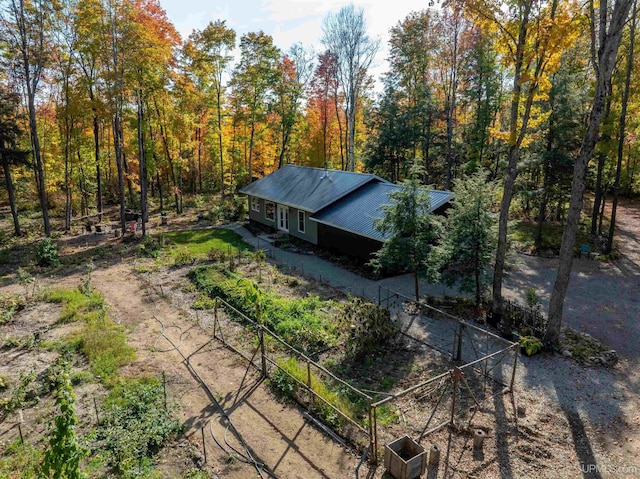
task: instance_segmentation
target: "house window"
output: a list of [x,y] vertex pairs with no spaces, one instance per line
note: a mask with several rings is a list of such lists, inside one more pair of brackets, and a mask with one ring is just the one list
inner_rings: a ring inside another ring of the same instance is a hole
[[305,212],[303,211],[298,211],[298,231],[301,233],[305,233]]
[[265,202],[265,219],[271,221],[275,221],[275,206],[273,202]]
[[258,198],[254,197],[252,197],[251,200],[251,210],[256,212],[260,212],[260,202]]

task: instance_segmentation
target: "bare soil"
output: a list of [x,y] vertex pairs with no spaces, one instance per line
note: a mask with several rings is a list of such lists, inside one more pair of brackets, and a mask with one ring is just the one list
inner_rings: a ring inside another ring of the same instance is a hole
[[[252,456],[280,478],[353,478],[359,455],[334,441],[308,421],[299,407],[277,400],[257,373],[242,359],[211,339],[211,334],[190,307],[194,298],[184,291],[186,269],[165,269],[144,275],[136,272],[144,262],[131,259],[129,247],[119,243],[102,259],[93,257],[97,265],[92,283],[105,296],[114,318],[130,330],[129,343],[137,349],[137,360],[123,369],[122,375],[165,375],[169,400],[176,403],[185,429],[184,437],[164,449],[157,466],[163,477],[179,477],[206,456],[207,468],[213,477],[244,478],[259,476],[254,467],[239,460],[239,453],[229,453],[231,446],[246,454],[244,444]],[[441,466],[428,471],[428,477],[601,478],[640,477],[640,382],[638,341],[628,347],[636,356],[626,357],[613,369],[583,365],[555,354],[521,359],[516,380],[515,403],[526,407],[525,415],[517,415],[511,395],[499,395],[474,416],[468,427],[462,423],[456,432],[441,430],[422,444],[427,448],[436,443],[441,451]],[[619,209],[621,260],[608,264],[578,262],[578,274],[595,278],[618,278],[624,287],[636,283],[640,268],[640,205],[631,203]],[[12,322],[0,326],[0,339],[38,334],[40,341],[55,340],[73,329],[73,325],[55,325],[60,307],[39,303],[18,313]],[[15,383],[22,372],[32,370],[41,375],[52,362],[57,353],[34,347],[0,349],[0,374]],[[51,278],[39,280],[42,285],[77,286],[84,256],[90,249],[114,243],[104,235],[84,235],[64,242],[65,254],[78,257],[78,266]],[[51,400],[47,399],[24,410],[24,434],[28,441],[41,445],[52,410]],[[81,431],[95,424],[94,398],[100,399],[106,392],[100,384],[84,383],[75,387]],[[410,347],[398,355],[398,361],[416,365],[400,388],[429,375],[436,368],[432,353]],[[408,400],[400,405],[401,415],[398,425],[389,428],[390,435],[406,430],[406,417],[423,415],[427,405]],[[0,424],[0,450],[18,435],[15,414]],[[600,304],[615,321],[636,322],[638,318],[623,317],[614,292],[609,292],[609,302]],[[329,287],[309,281],[302,284],[306,291],[330,297],[339,295]],[[472,429],[482,429],[488,433],[482,451],[472,448]],[[383,477],[384,468],[370,469],[366,464],[359,477]],[[540,277],[540,262],[526,262],[530,277]],[[170,223],[170,228],[193,226],[193,219]],[[0,287],[0,293],[21,291],[14,283]],[[289,294],[300,294],[301,288],[285,286]],[[638,290],[621,293],[637,300]],[[421,427],[412,423],[413,435]]]

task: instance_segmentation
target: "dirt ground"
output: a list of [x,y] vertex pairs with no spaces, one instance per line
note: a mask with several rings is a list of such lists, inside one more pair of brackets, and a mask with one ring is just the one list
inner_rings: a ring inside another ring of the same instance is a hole
[[[237,459],[231,448],[250,456],[279,478],[353,478],[360,457],[353,449],[340,445],[308,421],[300,408],[277,400],[255,371],[246,367],[246,362],[211,339],[211,333],[198,325],[188,297],[183,292],[186,269],[152,274],[141,274],[143,263],[129,255],[113,256],[108,249],[109,257],[97,261],[92,283],[105,296],[114,319],[129,328],[129,343],[137,350],[137,360],[123,369],[122,374],[166,376],[168,399],[176,403],[185,429],[185,439],[176,442],[163,454],[159,468],[164,477],[179,477],[206,454],[206,463],[212,477],[238,478],[261,477],[254,466]],[[452,447],[448,466],[430,470],[427,477],[600,478],[640,477],[640,379],[638,359],[640,347],[637,340],[628,346],[631,353],[612,370],[584,365],[558,355],[523,358],[518,371],[516,401],[526,406],[526,414],[518,417],[508,395],[489,404],[474,424],[490,431],[483,454],[473,450],[469,433],[458,434]],[[619,240],[623,258],[614,264],[577,263],[578,275],[614,268],[622,286],[633,287],[640,269],[640,206],[631,205],[620,212],[620,220],[625,226]],[[39,304],[20,313],[16,320],[0,331],[0,336],[27,336],[40,332],[44,341],[66,334],[73,325],[51,327],[60,312],[58,306]],[[0,351],[0,374],[16,380],[20,370],[32,368],[41,373],[52,361],[54,353],[35,348]],[[101,386],[89,384],[77,389],[79,422],[87,426],[94,421],[93,398],[106,394]],[[81,254],[87,248],[104,245],[113,240],[93,235],[63,241],[69,255]],[[27,437],[42,438],[45,429],[40,420],[50,406],[46,404],[25,410],[24,424],[41,424],[25,430]],[[79,283],[82,266],[63,276],[39,279],[39,285],[75,286]],[[17,436],[14,418],[0,425],[0,443]],[[359,477],[383,478],[383,467],[373,469],[365,464]],[[443,432],[429,439],[444,449],[451,437]],[[4,284],[0,293],[21,291],[16,284]],[[625,292],[626,298],[637,302],[639,290]],[[621,319],[635,325],[638,321],[638,317]],[[613,310],[610,315],[619,317],[620,310]],[[187,220],[177,227],[194,225]],[[537,264],[527,263],[535,273]]]

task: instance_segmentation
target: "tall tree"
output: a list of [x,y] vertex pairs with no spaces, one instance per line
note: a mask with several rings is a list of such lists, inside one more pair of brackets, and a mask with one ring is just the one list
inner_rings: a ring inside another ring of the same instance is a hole
[[569,282],[579,221],[582,209],[586,170],[595,148],[608,94],[608,88],[626,20],[634,0],[615,0],[611,10],[607,0],[601,0],[597,24],[599,28],[595,29],[594,4],[590,1],[594,62],[597,73],[595,90],[587,129],[584,134],[582,144],[574,167],[569,210],[560,248],[560,259],[556,278],[550,300],[546,339],[557,344],[559,340],[562,322],[564,300]]
[[262,32],[251,32],[242,36],[240,44],[240,61],[236,67],[232,81],[235,96],[245,108],[249,131],[249,139],[247,163],[248,182],[253,181],[253,159],[259,124],[264,121],[267,110],[267,104],[272,94],[272,88],[278,81],[277,63],[280,56],[278,48],[274,46],[272,37]]
[[379,48],[379,41],[368,37],[363,9],[356,9],[352,4],[344,7],[336,14],[330,13],[324,18],[322,43],[336,57],[338,78],[344,95],[347,126],[346,134],[347,140],[347,149],[346,170],[354,172],[355,164],[355,148],[357,101],[366,83],[367,71],[373,60]]
[[496,184],[487,180],[487,174],[482,171],[463,179],[455,180],[455,196],[452,208],[448,211],[447,224],[443,241],[443,246],[447,268],[444,274],[445,280],[451,284],[459,280],[461,291],[471,292],[475,294],[476,306],[480,306],[483,292],[489,281],[490,262],[496,244],[495,217],[494,208],[496,192]]
[[[518,171],[518,163],[521,147],[529,131],[529,125],[535,100],[542,92],[541,87],[548,86],[547,76],[558,69],[561,52],[577,38],[577,26],[573,17],[573,4],[567,0],[552,0],[548,2],[539,2],[532,0],[515,0],[509,3],[508,8],[504,8],[502,3],[491,0],[479,0],[465,3],[471,15],[486,28],[496,33],[501,46],[513,71],[508,128],[504,135],[507,145],[507,168],[500,211],[498,241],[493,279],[492,321],[496,322],[502,320],[502,286],[507,247],[507,229],[510,207],[514,192],[514,186]],[[512,328],[505,322],[501,327],[508,332]]]
[[619,123],[617,158],[615,177],[613,188],[613,199],[609,230],[605,249],[605,253],[610,253],[613,247],[613,243],[616,224],[617,206],[618,206],[620,182],[622,170],[622,166],[626,136],[627,110],[629,101],[631,81],[631,76],[634,63],[634,54],[637,12],[637,0],[635,0],[629,29],[629,41],[626,70]]
[[39,199],[42,212],[45,235],[50,237],[51,229],[49,217],[44,165],[41,150],[37,119],[37,110],[36,99],[46,66],[50,58],[51,32],[58,5],[56,1],[46,0],[9,0],[5,5],[2,21],[2,39],[8,46],[7,50],[10,55],[14,55],[12,62],[15,68],[15,73],[22,84],[26,93],[31,141],[34,163],[34,171]]
[[287,54],[283,55],[278,65],[278,83],[274,86],[275,103],[279,118],[280,142],[278,164],[278,168],[283,168],[286,155],[299,111],[300,103],[306,86],[313,71],[313,62],[301,44],[294,44]]
[[22,150],[18,147],[20,138],[24,133],[20,127],[21,122],[19,110],[20,100],[19,94],[11,89],[7,85],[0,83],[0,156],[1,162],[4,172],[5,180],[14,226],[15,235],[20,236],[21,232],[17,208],[14,184],[11,169],[14,164],[25,163],[27,158],[28,152]]
[[223,77],[232,59],[231,53],[235,45],[236,36],[235,31],[227,26],[224,20],[218,20],[210,23],[203,31],[195,31],[190,36],[184,49],[185,55],[190,63],[190,68],[197,80],[197,84],[204,92],[207,97],[213,98],[215,105],[215,123],[218,142],[218,154],[221,188],[223,195],[225,190],[225,178],[223,137],[224,133],[223,120],[225,85]]
[[96,204],[98,215],[98,221],[102,221],[103,203],[103,188],[101,168],[101,150],[100,131],[102,103],[99,88],[99,78],[102,55],[104,51],[103,38],[103,20],[105,13],[101,0],[79,0],[75,6],[73,18],[77,35],[75,50],[77,62],[84,76],[84,84],[91,103],[95,170],[97,190],[96,195]]
[[420,179],[423,175],[422,166],[415,162],[410,173],[410,177],[402,183],[402,188],[397,191],[392,192],[389,196],[390,203],[382,207],[382,218],[376,220],[374,224],[375,229],[388,237],[370,264],[378,271],[384,268],[392,270],[403,270],[413,273],[416,302],[419,300],[419,278],[424,277],[430,282],[435,282],[439,277],[439,265],[435,243],[439,238],[441,233],[441,223],[430,210],[430,196],[428,190],[420,184]]

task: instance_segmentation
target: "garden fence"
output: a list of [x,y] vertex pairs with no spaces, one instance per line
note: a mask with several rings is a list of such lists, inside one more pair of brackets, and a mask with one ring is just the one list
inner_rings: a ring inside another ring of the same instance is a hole
[[[517,364],[517,345],[494,334],[423,303],[412,305],[447,322],[445,330],[450,338],[445,346],[432,346],[427,340],[402,332],[409,342],[413,341],[431,347],[443,356],[443,371],[395,393],[363,391],[331,372],[319,363],[318,359],[295,348],[265,326],[251,319],[220,298],[215,298],[216,302],[213,318],[202,317],[201,324],[213,328],[213,338],[243,358],[266,378],[285,378],[296,386],[292,396],[303,406],[315,412],[325,423],[324,430],[336,437],[332,430],[363,451],[368,450],[370,460],[375,463],[379,460],[380,446],[398,435],[399,428],[423,441],[431,433],[446,427],[458,425],[460,418],[474,416],[484,402],[497,395],[512,392]],[[378,426],[380,408],[392,405],[396,407],[402,420],[399,427]],[[391,306],[392,302],[408,302],[412,300],[388,289],[383,304]],[[340,391],[339,395],[326,394],[336,390]]]

